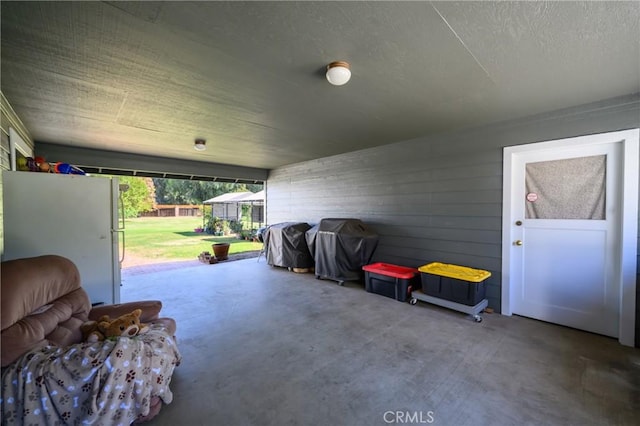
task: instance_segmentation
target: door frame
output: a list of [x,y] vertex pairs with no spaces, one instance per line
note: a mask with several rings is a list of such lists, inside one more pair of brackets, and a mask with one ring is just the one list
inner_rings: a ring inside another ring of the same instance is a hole
[[[511,253],[513,247],[511,243],[514,239],[512,232],[512,225],[517,218],[512,217],[517,200],[512,199],[512,184],[515,172],[513,161],[515,155],[538,150],[552,150],[585,145],[608,143],[622,143],[622,179],[620,191],[620,199],[622,204],[619,248],[621,256],[620,261],[616,266],[620,283],[619,343],[629,346],[635,346],[636,296],[637,254],[638,236],[638,200],[640,152],[639,147],[640,128],[626,130],[601,133],[508,147],[503,148],[503,200],[502,223],[502,254],[501,313],[508,316],[512,315],[511,299],[514,282],[511,278],[515,266]],[[603,143],[603,138],[608,139]]]

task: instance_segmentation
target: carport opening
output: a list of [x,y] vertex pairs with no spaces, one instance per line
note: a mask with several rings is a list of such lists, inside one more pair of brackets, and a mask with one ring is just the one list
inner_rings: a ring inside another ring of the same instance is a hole
[[[182,176],[148,176],[120,171],[113,173],[103,170],[89,173],[93,175],[107,175],[119,178],[121,190],[119,196],[119,222],[124,231],[124,238],[120,238],[120,257],[122,270],[147,266],[157,267],[161,264],[182,264],[186,266],[199,261],[205,262],[205,253],[215,258],[213,244],[229,244],[228,261],[258,256],[263,244],[256,236],[258,231],[264,224],[264,182],[242,182],[220,179],[201,180]],[[231,200],[227,202],[215,202],[219,198]]]

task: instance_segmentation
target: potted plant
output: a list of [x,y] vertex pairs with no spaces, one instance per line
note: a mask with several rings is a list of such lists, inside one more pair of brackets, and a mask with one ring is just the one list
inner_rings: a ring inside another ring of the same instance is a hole
[[228,258],[228,252],[230,247],[230,243],[213,243],[212,246],[216,259],[220,260],[220,261],[229,259]]

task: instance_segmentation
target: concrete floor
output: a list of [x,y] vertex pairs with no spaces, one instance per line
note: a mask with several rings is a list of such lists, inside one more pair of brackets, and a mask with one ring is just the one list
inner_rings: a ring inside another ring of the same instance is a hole
[[485,314],[483,323],[475,323],[463,314],[419,302],[414,306],[364,291],[362,284],[347,282],[343,288],[331,281],[316,280],[313,274],[298,274],[259,262],[255,258],[213,265],[197,264],[185,268],[138,274],[123,272],[122,302],[151,298],[163,300],[165,314],[178,320],[177,339],[184,360],[172,377],[173,400],[149,425],[382,425],[391,424],[484,425],[637,425],[640,420],[640,350],[621,346],[613,339],[524,318]]

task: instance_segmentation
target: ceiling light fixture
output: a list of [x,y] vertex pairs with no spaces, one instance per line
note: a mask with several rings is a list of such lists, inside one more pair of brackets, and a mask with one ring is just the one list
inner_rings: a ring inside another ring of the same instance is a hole
[[331,63],[327,66],[326,79],[333,85],[340,86],[346,84],[349,80],[351,76],[350,66],[347,62],[341,61],[336,61]]
[[199,139],[195,139],[194,145],[194,149],[198,151],[204,151],[206,148],[206,141],[205,139],[197,138]]

